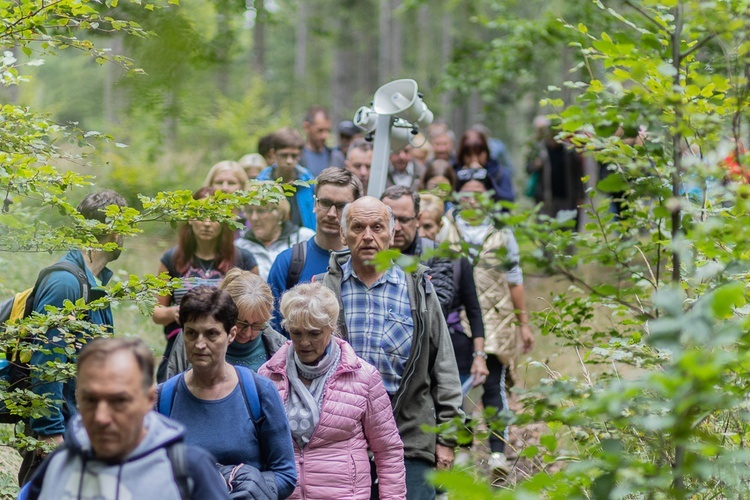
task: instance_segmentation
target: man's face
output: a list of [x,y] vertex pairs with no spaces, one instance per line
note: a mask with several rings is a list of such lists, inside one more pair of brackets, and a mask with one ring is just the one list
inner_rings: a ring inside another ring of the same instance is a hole
[[361,149],[352,149],[349,153],[349,157],[346,161],[346,168],[362,182],[365,192],[367,191],[373,155],[373,151],[371,150],[365,151]]
[[303,126],[309,146],[315,151],[321,151],[325,146],[326,141],[330,135],[331,123],[322,113],[318,113],[315,117],[312,122],[304,122]]
[[[316,194],[315,212],[317,227],[317,231],[328,236],[336,236],[340,234],[340,222],[341,210],[336,206],[343,208],[344,204],[353,203],[354,197],[352,188],[348,186],[339,186],[331,184],[323,184],[318,187]],[[322,205],[329,206],[328,210]]]
[[104,358],[91,358],[79,367],[77,378],[77,399],[84,426],[87,432],[96,457],[106,461],[121,461],[138,446],[146,433],[143,423],[144,416],[153,408],[155,400],[155,386],[145,390],[142,383],[142,374],[132,353],[127,351],[117,351]]
[[413,242],[416,236],[419,225],[417,218],[417,214],[414,209],[414,204],[411,196],[403,196],[397,199],[384,198],[382,202],[391,208],[396,220],[395,231],[393,239],[393,247],[397,248],[402,251],[406,250]]
[[441,134],[434,138],[431,142],[434,158],[449,161],[452,154],[454,145],[453,142],[447,134]]
[[390,155],[390,161],[394,168],[397,172],[401,172],[405,171],[410,161],[412,160],[411,148],[412,147],[408,146],[397,152]]
[[301,150],[298,148],[281,148],[281,149],[273,151],[277,167],[279,168],[282,174],[293,172],[301,156]]
[[386,205],[375,198],[367,197],[358,200],[350,207],[347,215],[348,221],[348,231],[343,237],[344,243],[349,247],[353,264],[366,264],[373,259],[378,252],[389,248],[392,239],[389,230],[389,214]]

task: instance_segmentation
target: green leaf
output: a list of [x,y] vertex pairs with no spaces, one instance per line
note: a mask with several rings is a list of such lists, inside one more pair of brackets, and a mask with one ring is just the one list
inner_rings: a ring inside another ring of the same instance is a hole
[[733,313],[733,308],[742,306],[746,304],[745,291],[745,284],[741,282],[734,282],[722,286],[713,292],[713,299],[711,303],[714,316],[720,319],[725,319],[731,317]]

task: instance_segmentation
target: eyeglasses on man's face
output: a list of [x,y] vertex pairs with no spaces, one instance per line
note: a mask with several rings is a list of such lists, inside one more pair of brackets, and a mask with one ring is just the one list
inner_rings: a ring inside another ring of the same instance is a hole
[[406,216],[402,216],[394,217],[397,222],[401,225],[405,225],[411,222],[416,220],[418,217],[417,215],[409,217]]
[[319,207],[325,211],[330,211],[331,207],[335,207],[337,213],[341,214],[344,208],[349,202],[335,202],[332,200],[324,198],[317,198],[316,196],[315,200]]

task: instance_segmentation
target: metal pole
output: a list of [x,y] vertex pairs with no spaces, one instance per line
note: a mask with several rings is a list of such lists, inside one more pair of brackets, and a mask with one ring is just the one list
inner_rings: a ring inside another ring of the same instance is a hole
[[392,116],[388,115],[378,115],[373,148],[373,160],[371,166],[367,195],[379,198],[385,189],[389,165],[391,130]]

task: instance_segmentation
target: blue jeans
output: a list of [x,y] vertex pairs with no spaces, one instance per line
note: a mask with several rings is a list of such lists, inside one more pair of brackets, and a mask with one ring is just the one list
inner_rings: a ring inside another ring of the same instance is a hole
[[407,500],[434,500],[436,497],[435,487],[427,481],[426,475],[435,469],[433,464],[423,460],[415,459],[405,458],[407,496]]

